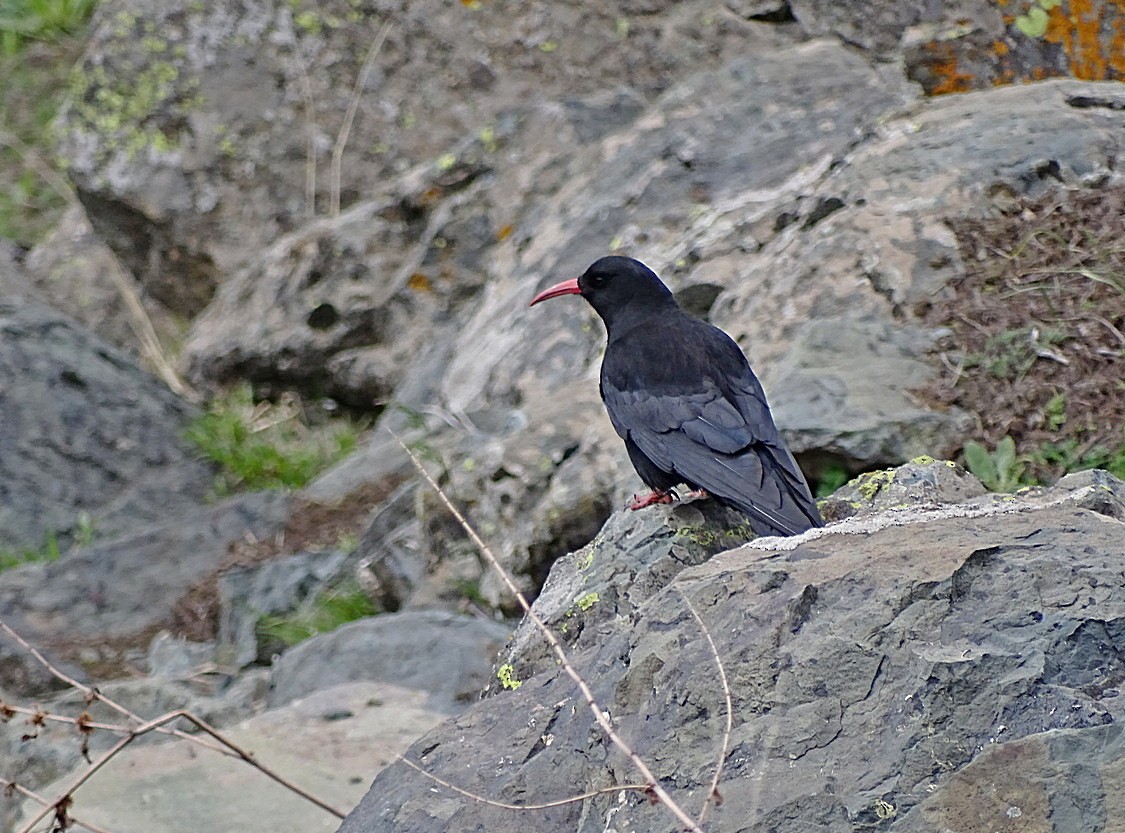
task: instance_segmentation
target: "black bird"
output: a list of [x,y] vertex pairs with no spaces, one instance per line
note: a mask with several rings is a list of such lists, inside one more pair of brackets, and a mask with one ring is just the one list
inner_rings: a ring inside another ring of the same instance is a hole
[[823,523],[802,473],[778,433],[761,386],[740,348],[726,333],[684,312],[658,276],[637,260],[612,255],[595,261],[580,278],[561,282],[536,295],[530,305],[566,294],[581,294],[605,323],[608,340],[601,368],[600,392],[615,430],[624,439],[632,465],[654,493],[635,498],[629,508],[638,509],[651,504],[672,502],[672,488],[682,483],[746,514],[759,535],[794,535]]

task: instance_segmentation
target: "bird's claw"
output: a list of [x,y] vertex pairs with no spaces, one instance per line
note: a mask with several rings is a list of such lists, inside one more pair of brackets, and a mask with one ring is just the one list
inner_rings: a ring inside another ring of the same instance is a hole
[[675,498],[671,491],[663,491],[655,490],[646,494],[640,495],[634,495],[631,501],[627,504],[627,508],[634,511],[656,504],[668,504],[674,502]]

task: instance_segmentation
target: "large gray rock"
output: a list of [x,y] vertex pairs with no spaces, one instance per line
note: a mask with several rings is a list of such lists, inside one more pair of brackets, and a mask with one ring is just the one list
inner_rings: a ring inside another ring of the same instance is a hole
[[[268,830],[277,833],[330,833],[338,826],[339,818],[268,778],[236,757],[226,757],[181,739],[158,744],[135,744],[81,788],[73,811],[77,817],[108,830],[180,833],[190,818],[190,829],[199,833],[227,833],[234,830]],[[428,707],[419,692],[386,683],[353,682],[322,691],[286,706],[266,712],[224,731],[224,735],[277,773],[343,813],[360,798],[370,772],[390,762],[418,736],[446,718],[444,712]],[[88,765],[82,764],[57,782],[41,788],[42,794],[55,795]],[[22,818],[25,822],[40,806],[23,801]],[[21,828],[14,816],[12,830]]]
[[[98,677],[120,676],[144,662],[144,651],[154,633],[173,622],[174,604],[219,568],[226,560],[229,546],[249,535],[261,540],[282,530],[290,501],[277,493],[256,493],[236,497],[213,507],[199,508],[189,514],[180,509],[176,518],[119,538],[66,552],[58,561],[28,565],[0,573],[0,616],[33,644],[57,661],[67,661],[72,672],[83,676],[83,665]],[[62,685],[8,637],[0,637],[0,684],[18,695],[31,697]]]
[[[745,25],[725,15],[708,14],[710,2],[661,3],[631,10],[631,16],[594,4],[458,4],[396,0],[377,7],[336,0],[298,9],[285,0],[215,4],[113,0],[97,5],[88,47],[59,120],[60,153],[98,232],[158,301],[187,317],[203,309],[217,285],[278,238],[329,207],[332,154],[366,57],[384,23],[391,26],[362,86],[339,181],[344,206],[380,195],[385,184],[414,165],[432,163],[467,137],[481,136],[493,145],[498,120],[535,102],[581,97],[621,83],[650,98],[690,67],[716,64],[746,48]],[[511,205],[497,223],[478,229],[483,240],[519,218]],[[403,205],[404,212],[425,216],[432,204]],[[596,132],[608,115],[592,111],[586,116]]]
[[195,411],[115,348],[49,308],[19,295],[4,295],[0,305],[0,549],[39,549],[47,536],[55,535],[64,550],[79,525],[80,513],[89,514],[93,534],[100,540],[131,531],[202,504],[214,478],[211,470],[181,436]]
[[935,335],[919,325],[913,310],[965,273],[947,218],[988,215],[1006,194],[1036,194],[1058,186],[1096,188],[1121,181],[1122,152],[1113,138],[1125,130],[1125,112],[1072,107],[1074,96],[1095,95],[1114,85],[1056,81],[1034,86],[1008,87],[936,100],[910,114],[883,121],[874,137],[861,144],[793,206],[793,222],[765,245],[758,256],[737,262],[728,290],[716,300],[712,319],[747,346],[752,360],[759,367],[779,424],[789,428],[795,451],[810,449],[864,465],[894,463],[921,454],[947,454],[959,441],[966,424],[954,414],[937,413],[920,405],[912,391],[926,384],[934,372],[932,359],[926,356]]
[[327,687],[360,680],[384,682],[425,692],[432,707],[454,712],[475,699],[487,680],[493,657],[511,629],[506,624],[434,610],[392,613],[351,622],[331,632],[308,639],[283,654],[275,663],[269,703],[273,708]]
[[[850,831],[868,825],[890,830],[1001,829],[1013,819],[1046,829],[1065,812],[1065,830],[1113,829],[1125,822],[1117,797],[1124,788],[1118,723],[1125,715],[1116,685],[1125,673],[1125,604],[1119,591],[1125,484],[1095,472],[1025,496],[986,496],[933,509],[910,506],[859,517],[791,539],[763,539],[688,568],[572,658],[614,725],[691,815],[697,813],[715,769],[726,705],[713,657],[687,602],[698,612],[723,662],[733,702],[733,733],[718,787],[724,802],[711,810],[705,829],[716,831]],[[602,735],[567,675],[549,666],[511,691],[489,698],[419,741],[406,756],[459,787],[503,802],[538,803],[637,779],[630,765]],[[671,830],[676,820],[640,791],[615,792],[542,811],[520,813],[465,799],[402,764],[385,769],[340,829],[342,833],[547,829],[598,830]]]

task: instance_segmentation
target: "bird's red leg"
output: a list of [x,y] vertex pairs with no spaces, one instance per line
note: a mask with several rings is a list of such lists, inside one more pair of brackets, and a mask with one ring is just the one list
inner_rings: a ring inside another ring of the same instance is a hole
[[654,491],[641,495],[634,495],[631,501],[627,504],[627,508],[634,511],[655,504],[666,504],[674,502],[674,498],[671,491],[654,490]]

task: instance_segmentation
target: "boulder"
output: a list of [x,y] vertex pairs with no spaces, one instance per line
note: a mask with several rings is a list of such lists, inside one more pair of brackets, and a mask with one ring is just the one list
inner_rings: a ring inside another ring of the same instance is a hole
[[[570,656],[614,726],[691,816],[698,815],[716,769],[728,707],[723,685],[729,688],[733,726],[706,829],[717,831],[849,831],[865,825],[890,830],[1001,829],[1018,816],[1022,825],[1049,825],[1064,811],[1068,829],[1106,829],[1125,823],[1116,797],[1122,790],[1119,680],[1125,675],[1125,605],[1119,595],[1120,543],[1125,535],[1125,485],[1102,472],[1071,476],[1052,489],[948,503],[916,472],[904,475],[930,497],[785,539],[761,539],[681,571],[644,601],[604,617],[596,639]],[[569,677],[553,664],[547,664],[421,739],[405,756],[433,775],[480,796],[517,805],[539,803],[638,781],[631,765],[602,734]],[[339,830],[343,833],[541,829],[669,829],[680,824],[641,790],[612,790],[569,804],[523,813],[467,799],[402,763],[385,769]],[[725,675],[720,675],[704,632],[712,638]],[[621,549],[617,555],[628,570],[632,553]]]
[[181,436],[196,410],[142,370],[126,355],[54,310],[22,295],[5,295],[0,301],[0,407],[4,425],[0,435],[0,550],[38,550],[53,542],[63,551],[78,533],[101,541],[137,529],[202,504],[213,482],[213,470]]
[[[282,530],[289,500],[277,493],[254,493],[235,497],[213,507],[201,507],[192,512],[179,511],[180,517],[118,538],[70,550],[55,561],[32,564],[0,572],[0,617],[73,675],[86,676],[86,670],[100,678],[119,676],[145,664],[145,652],[153,635],[175,622],[175,605],[225,562],[231,544],[249,535],[260,539]],[[0,640],[0,684],[14,694],[31,698],[62,685],[22,648],[4,636]]]
[[[79,818],[107,829],[171,833],[184,830],[184,818],[191,818],[190,828],[201,833],[266,829],[280,833],[332,832],[339,824],[338,817],[271,780],[236,757],[227,757],[184,740],[133,745],[82,787],[72,812]],[[356,682],[337,686],[251,718],[224,731],[224,735],[244,749],[251,750],[257,760],[342,813],[361,796],[368,772],[391,761],[416,737],[441,721],[445,714],[426,706],[416,691],[384,683]],[[75,778],[79,769],[40,789],[41,794],[54,795]],[[39,805],[23,802],[23,820],[39,810]]]
[[[334,190],[343,206],[379,197],[385,184],[417,165],[430,167],[467,137],[481,137],[497,151],[498,122],[539,102],[581,97],[621,84],[651,98],[688,68],[715,64],[745,48],[745,24],[725,15],[708,14],[708,2],[643,4],[626,16],[598,5],[413,2],[402,0],[372,6],[337,0],[301,8],[283,0],[210,4],[113,0],[97,5],[87,48],[58,121],[59,152],[96,229],[151,296],[180,316],[191,317],[205,307],[217,287],[275,241],[317,214],[331,214]],[[485,239],[518,217],[512,205],[499,225],[475,229]],[[332,164],[333,148],[346,138],[338,170]],[[425,214],[433,206],[416,204],[411,210]],[[343,128],[354,100],[348,135]]]
[[274,708],[325,688],[356,681],[376,681],[424,692],[432,708],[453,712],[474,700],[486,682],[491,662],[510,629],[504,623],[432,610],[428,611],[406,611],[356,620],[328,633],[315,636],[286,651],[274,664],[269,704]]

